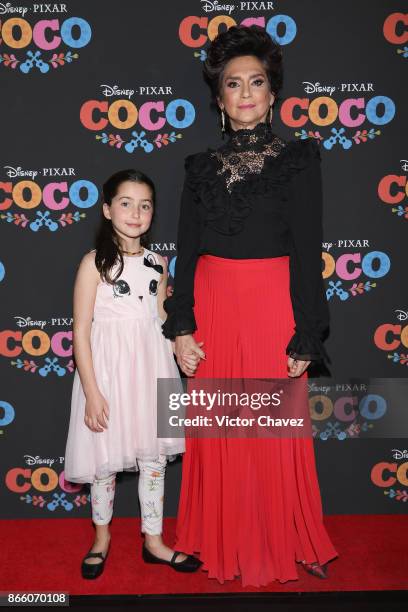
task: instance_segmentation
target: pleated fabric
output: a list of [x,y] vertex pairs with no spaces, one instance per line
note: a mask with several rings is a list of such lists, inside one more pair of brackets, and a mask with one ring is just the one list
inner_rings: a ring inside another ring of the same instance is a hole
[[[242,585],[264,586],[275,580],[282,582],[298,579],[297,561],[325,563],[338,555],[324,527],[320,491],[317,477],[313,441],[310,437],[296,438],[186,438],[186,450],[183,460],[181,492],[177,519],[176,548],[190,554],[198,553],[209,578],[215,578],[221,583],[241,575]],[[201,255],[196,266],[194,292],[197,329],[194,335],[197,342],[204,341],[205,360],[201,360],[194,378],[288,378],[286,347],[295,327],[289,289],[289,257],[238,260]]]

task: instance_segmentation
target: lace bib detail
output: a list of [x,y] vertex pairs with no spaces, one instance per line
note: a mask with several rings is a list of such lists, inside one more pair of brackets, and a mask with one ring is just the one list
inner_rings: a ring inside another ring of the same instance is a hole
[[250,174],[260,174],[264,166],[266,157],[277,157],[286,143],[274,133],[269,125],[264,123],[259,123],[254,129],[241,129],[233,132],[228,143],[216,151],[210,154],[217,159],[219,163],[219,168],[216,175],[223,176],[228,190],[230,194],[235,183],[242,181]]
[[186,185],[192,190],[195,200],[201,209],[205,225],[215,231],[225,235],[237,234],[244,228],[246,218],[252,213],[256,198],[261,197],[268,198],[276,193],[280,197],[286,197],[286,189],[293,176],[309,165],[312,159],[316,157],[321,158],[318,143],[313,139],[286,141],[273,133],[270,126],[260,122],[255,128],[238,130],[232,133],[227,143],[215,150],[214,149],[188,156],[185,161],[186,177]]

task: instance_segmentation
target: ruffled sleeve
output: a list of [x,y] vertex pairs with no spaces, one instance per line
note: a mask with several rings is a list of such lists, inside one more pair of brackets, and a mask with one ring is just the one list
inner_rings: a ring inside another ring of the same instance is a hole
[[323,343],[328,333],[330,316],[322,275],[321,255],[323,235],[322,222],[322,184],[320,147],[314,139],[289,142],[285,154],[290,175],[289,188],[290,195],[285,205],[289,235],[290,273],[290,290],[295,322],[294,333],[286,348],[286,354],[301,360],[314,360],[331,362]]
[[179,335],[192,334],[197,328],[193,310],[194,302],[194,277],[198,254],[200,239],[200,224],[192,171],[196,157],[201,154],[187,156],[185,160],[185,177],[181,200],[177,239],[177,256],[175,270],[175,284],[173,294],[164,301],[164,308],[168,316],[162,327],[163,333],[166,338],[173,339]]

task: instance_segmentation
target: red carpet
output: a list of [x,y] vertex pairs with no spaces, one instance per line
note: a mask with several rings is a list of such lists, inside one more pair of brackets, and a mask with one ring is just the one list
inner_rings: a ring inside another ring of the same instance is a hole
[[[65,591],[72,595],[91,594],[155,594],[269,592],[284,593],[293,592],[395,590],[408,590],[408,515],[334,515],[325,517],[325,525],[340,556],[329,565],[330,579],[322,580],[308,575],[299,566],[299,580],[283,584],[273,583],[263,588],[248,587],[242,590],[239,579],[221,585],[214,579],[209,580],[204,570],[190,575],[176,573],[170,567],[145,565],[141,559],[140,521],[133,518],[114,518],[111,528],[112,534],[111,550],[103,575],[95,581],[84,581],[80,574],[80,561],[92,543],[93,533],[90,519],[41,519],[0,521],[1,542],[0,549],[0,591],[18,590],[29,591]],[[165,540],[171,545],[174,533],[175,519],[165,519]]]

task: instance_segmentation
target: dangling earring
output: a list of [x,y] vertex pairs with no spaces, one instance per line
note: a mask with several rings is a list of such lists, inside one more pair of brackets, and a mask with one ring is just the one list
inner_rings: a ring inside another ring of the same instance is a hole
[[224,139],[225,129],[225,115],[224,110],[221,110],[221,114],[222,128],[222,136]]
[[272,105],[270,105],[269,110],[269,123],[271,126],[272,122],[272,115],[273,117],[272,109]]

